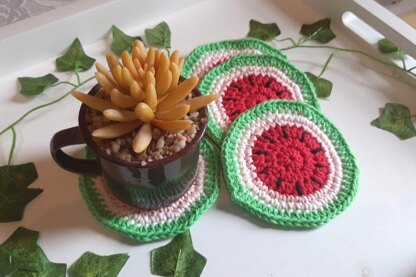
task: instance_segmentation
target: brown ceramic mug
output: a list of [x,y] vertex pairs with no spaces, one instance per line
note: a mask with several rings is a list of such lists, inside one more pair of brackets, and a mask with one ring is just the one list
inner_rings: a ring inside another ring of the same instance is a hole
[[[51,138],[50,150],[55,162],[64,169],[75,173],[101,175],[117,197],[125,203],[144,209],[155,209],[168,205],[183,196],[191,185],[196,173],[198,163],[200,142],[205,132],[207,123],[201,123],[200,127],[192,141],[187,144],[183,149],[163,159],[153,161],[142,167],[138,162],[125,161],[108,154],[95,143],[87,126],[86,117],[89,108],[82,103],[78,118],[79,126],[59,131]],[[98,158],[93,160],[73,158],[61,150],[64,146],[86,144]],[[197,110],[202,117],[207,118],[207,107]],[[102,89],[97,85],[90,90],[89,94],[94,95]],[[195,88],[193,94],[198,97],[202,94]]]

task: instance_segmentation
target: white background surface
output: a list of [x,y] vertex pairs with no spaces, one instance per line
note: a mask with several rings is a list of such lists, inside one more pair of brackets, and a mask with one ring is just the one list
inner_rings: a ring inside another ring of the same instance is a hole
[[8,0],[2,0],[0,3],[0,26],[4,26],[27,18],[41,14],[48,11],[62,7],[78,0],[16,0],[12,1]]
[[[345,136],[357,158],[361,173],[359,189],[356,199],[344,213],[320,228],[308,231],[286,230],[264,223],[249,215],[230,201],[229,193],[223,187],[218,201],[191,229],[195,248],[209,259],[202,276],[414,276],[416,272],[416,185],[416,138],[401,142],[391,134],[370,126],[370,121],[379,116],[379,109],[387,102],[406,103],[414,114],[416,110],[416,89],[389,77],[390,73],[376,65],[350,55],[338,54],[323,77],[333,80],[334,88],[330,100],[320,101],[323,111],[338,127]],[[0,241],[4,241],[19,225],[41,231],[40,244],[51,261],[71,264],[86,251],[106,255],[128,251],[130,258],[119,276],[150,276],[150,251],[169,242],[141,243],[132,242],[106,229],[91,217],[78,189],[77,175],[66,172],[55,164],[49,154],[49,140],[56,131],[76,125],[79,102],[69,98],[56,105],[38,112],[17,127],[18,136],[17,151],[14,164],[35,161],[40,177],[33,186],[45,189],[27,208],[23,222],[0,224]],[[248,21],[252,18],[264,22],[277,22],[282,32],[281,38],[289,36],[296,37],[302,23],[310,23],[322,17],[301,1],[257,1],[217,0],[204,2],[166,17],[126,30],[129,34],[143,34],[143,30],[163,20],[167,21],[172,31],[172,46],[185,54],[200,44],[218,40],[244,37],[248,30]],[[64,87],[53,88],[40,97],[28,99],[19,95],[16,77],[21,76],[39,76],[54,71],[53,61],[48,61],[15,73],[0,78],[0,128],[2,129],[31,107],[55,99],[67,91]],[[330,53],[325,50],[310,50],[300,49],[286,52],[292,62],[303,69],[317,74]],[[86,46],[86,52],[102,62],[109,39]],[[6,163],[12,135],[8,134],[0,137],[0,164]],[[335,28],[338,37],[332,44],[352,48],[360,47]],[[91,71],[81,75],[84,79],[92,75]],[[66,80],[69,75],[55,74]]]

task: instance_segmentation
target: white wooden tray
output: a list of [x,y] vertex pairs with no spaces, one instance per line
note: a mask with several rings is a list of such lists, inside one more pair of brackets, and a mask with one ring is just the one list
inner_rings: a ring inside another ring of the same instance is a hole
[[[416,92],[414,88],[392,77],[389,71],[360,57],[339,53],[331,63],[324,77],[334,82],[334,88],[330,100],[320,101],[324,113],[337,125],[348,141],[357,158],[361,174],[358,194],[354,202],[344,213],[320,228],[308,231],[293,231],[280,229],[255,219],[230,201],[229,195],[223,186],[219,200],[191,229],[195,248],[209,259],[202,276],[320,276],[415,276],[416,239],[415,202],[416,188],[416,138],[401,142],[392,134],[370,126],[370,121],[379,116],[379,109],[387,102],[405,103],[412,112],[416,111]],[[27,207],[23,222],[0,224],[0,241],[4,241],[19,226],[35,229],[41,232],[40,244],[50,259],[55,262],[64,262],[70,265],[86,251],[102,254],[129,253],[130,258],[119,276],[150,276],[150,251],[168,241],[145,244],[133,243],[106,229],[94,220],[80,194],[76,175],[64,171],[55,164],[49,154],[49,140],[59,130],[76,125],[79,102],[70,98],[35,114],[17,127],[18,140],[15,164],[34,161],[40,175],[34,186],[43,188],[44,192]],[[287,1],[257,0],[212,0],[198,3],[176,12],[160,7],[165,12],[124,21],[107,13],[95,21],[90,17],[85,17],[96,30],[96,38],[101,37],[114,22],[131,35],[142,34],[145,29],[165,20],[172,29],[172,47],[186,54],[200,44],[218,40],[243,37],[247,34],[249,19],[255,19],[264,22],[276,22],[282,31],[281,38],[289,36],[297,38],[302,23],[311,23],[328,15],[327,10],[300,0]],[[69,88],[57,87],[32,100],[19,96],[16,78],[20,76],[39,76],[54,71],[53,57],[64,50],[76,35],[85,43],[85,52],[102,62],[110,41],[106,38],[89,44],[84,22],[72,21],[75,17],[68,17],[48,27],[54,40],[46,42],[46,38],[36,35],[31,40],[17,39],[18,44],[11,44],[7,55],[1,51],[1,67],[10,64],[23,50],[50,47],[51,53],[15,70],[0,73],[0,127],[5,126],[32,107],[57,98]],[[292,62],[303,70],[318,73],[330,53],[326,50],[298,49],[285,52]],[[331,44],[339,47],[365,49],[340,23],[333,27],[338,37]],[[11,141],[11,134],[0,137],[0,164],[5,164]],[[192,1],[150,1],[148,9],[153,9],[158,5],[188,4]],[[410,54],[414,51],[405,45],[404,40],[397,43]],[[388,37],[394,40],[401,35],[384,33]],[[81,75],[83,79],[94,74],[92,70]],[[415,37],[407,36],[407,41],[414,43]],[[56,74],[63,79],[69,78],[67,74]],[[333,1],[333,7],[341,1]],[[376,19],[369,16],[367,22]],[[87,91],[92,85],[82,88]],[[319,14],[312,6],[318,8]]]

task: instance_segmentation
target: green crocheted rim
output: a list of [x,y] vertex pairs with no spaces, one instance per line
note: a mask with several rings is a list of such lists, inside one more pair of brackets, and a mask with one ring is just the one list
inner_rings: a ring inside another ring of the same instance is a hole
[[186,59],[182,69],[181,75],[187,78],[191,77],[193,69],[200,63],[201,59],[212,53],[227,50],[239,50],[250,49],[257,50],[264,54],[276,56],[281,58],[287,60],[287,57],[281,52],[275,48],[264,42],[260,40],[252,38],[245,38],[243,39],[231,40],[227,40],[205,44],[197,47],[190,54]]
[[[300,89],[305,102],[319,110],[321,109],[315,91],[314,87],[307,76],[290,63],[288,61],[277,58],[273,56],[259,55],[240,55],[230,59],[226,62],[214,68],[205,75],[199,86],[199,90],[203,95],[207,95],[213,93],[213,87],[218,79],[223,78],[230,72],[240,67],[254,65],[274,67],[277,68],[298,85]],[[220,144],[223,140],[226,133],[214,120],[211,109],[209,109],[208,133],[214,140],[216,142]],[[210,106],[216,104],[211,102]]]
[[200,149],[206,165],[206,172],[203,190],[203,194],[190,208],[175,221],[160,223],[149,226],[139,226],[123,216],[117,215],[110,211],[105,205],[100,193],[96,190],[94,180],[92,176],[84,175],[80,175],[79,180],[79,187],[91,213],[98,221],[110,229],[120,233],[134,240],[143,241],[154,241],[172,237],[185,231],[198,220],[207,209],[213,205],[217,199],[219,194],[220,172],[218,161],[219,157],[213,146],[208,140],[204,139],[201,143]]
[[[227,187],[231,194],[233,200],[252,214],[265,221],[282,226],[307,228],[314,227],[324,224],[346,209],[352,201],[357,193],[359,172],[355,159],[350,150],[345,140],[337,128],[317,110],[299,101],[271,100],[258,105],[241,115],[233,123],[222,145],[222,150],[221,155]],[[343,176],[340,189],[332,202],[328,203],[323,209],[311,211],[293,211],[291,212],[286,209],[279,209],[261,200],[252,193],[243,182],[238,174],[240,165],[237,159],[236,151],[241,145],[240,140],[255,120],[261,118],[266,115],[269,117],[271,113],[287,113],[289,112],[310,119],[322,131],[326,134],[334,147],[342,163],[342,170]]]

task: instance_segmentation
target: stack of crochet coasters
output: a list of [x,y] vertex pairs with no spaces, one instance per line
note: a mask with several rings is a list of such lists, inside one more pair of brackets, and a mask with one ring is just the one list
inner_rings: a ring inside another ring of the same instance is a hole
[[[221,145],[221,158],[226,183],[233,200],[254,215],[266,221],[283,226],[296,227],[313,227],[321,225],[343,211],[353,199],[357,191],[358,169],[354,158],[341,134],[333,124],[320,113],[320,109],[313,86],[305,74],[289,63],[283,54],[261,41],[254,39],[243,39],[217,42],[201,46],[195,49],[186,60],[182,73],[183,77],[197,76],[201,78],[199,87],[202,94],[216,93],[221,96],[208,106],[209,112],[208,134],[217,145]],[[112,230],[136,240],[145,241],[158,240],[174,236],[187,230],[217,199],[219,192],[220,158],[208,140],[203,140],[196,178],[188,192],[180,199],[166,207],[154,210],[143,210],[127,205],[115,197],[101,177],[81,175],[79,181],[80,189],[91,212],[97,220]]]
[[289,63],[284,55],[260,41],[251,39],[218,42],[200,46],[191,53],[184,66],[184,74],[188,77],[194,75],[202,78],[199,89],[204,94],[216,93],[221,96],[209,106],[209,117],[208,134],[222,149],[221,153],[225,180],[233,200],[254,215],[266,221],[287,227],[315,227],[327,222],[345,209],[353,199],[357,191],[358,177],[358,169],[354,158],[341,134],[333,124],[320,113],[320,109],[313,86],[305,74]]
[[80,175],[79,182],[80,189],[90,211],[96,219],[110,229],[120,233],[135,240],[144,241],[150,241],[159,240],[177,235],[189,229],[200,217],[217,200],[219,193],[220,171],[218,162],[219,158],[212,145],[207,140],[203,140],[200,147],[201,151],[196,176],[193,184],[183,197],[168,206],[159,209],[151,210],[143,210],[131,206],[117,199],[110,189],[101,177],[95,177],[87,175]]
[[234,40],[229,40],[211,43],[200,46],[193,50],[191,54],[187,58],[182,69],[181,75],[187,78],[194,76],[201,78],[210,70],[214,67],[225,62],[229,59],[240,54],[261,54],[274,56],[287,60],[286,56],[276,49],[261,41],[256,39],[246,38],[248,39]]

